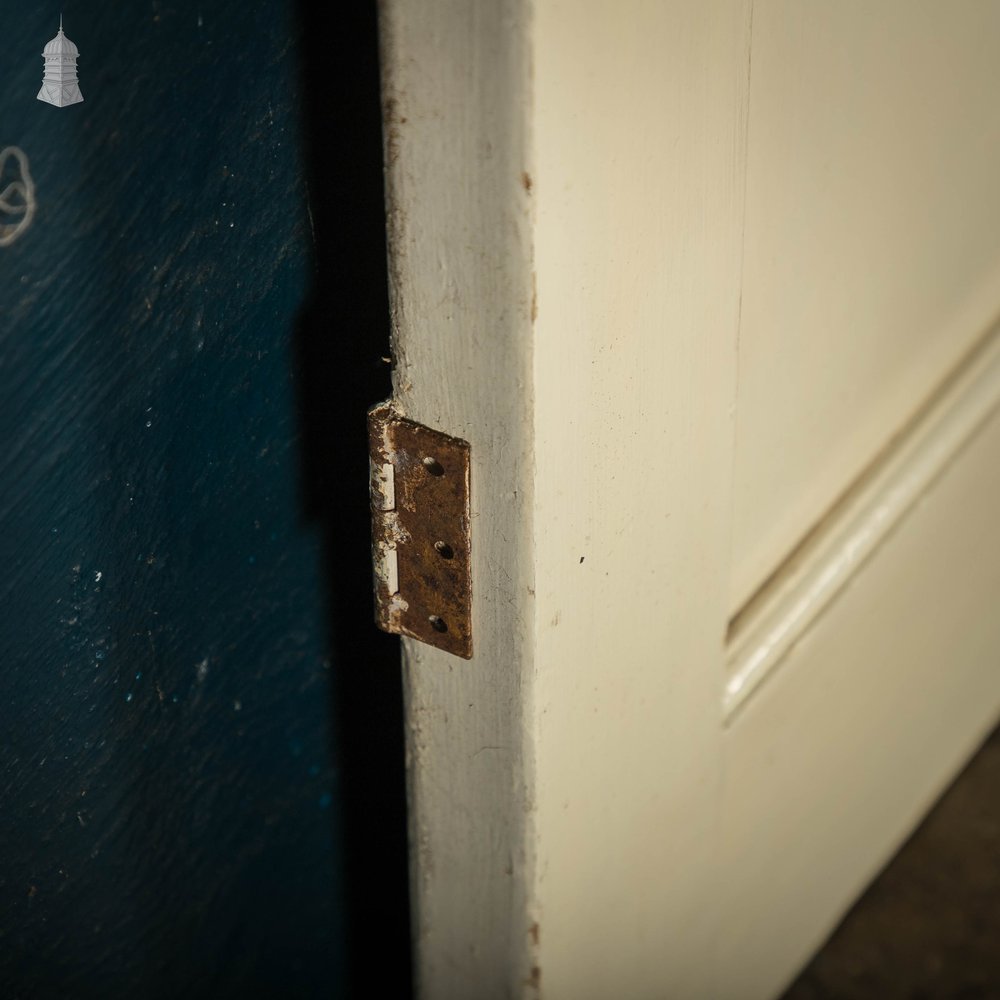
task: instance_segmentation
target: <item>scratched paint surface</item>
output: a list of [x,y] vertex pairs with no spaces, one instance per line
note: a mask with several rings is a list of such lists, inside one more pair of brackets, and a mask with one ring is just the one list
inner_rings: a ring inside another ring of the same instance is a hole
[[282,3],[65,3],[66,33],[79,45],[83,105],[59,110],[38,102],[42,44],[56,32],[59,6],[0,2],[5,31],[0,146],[17,145],[29,156],[38,202],[34,224],[14,245],[0,249],[0,977],[2,995],[22,997],[337,996],[344,959],[337,770],[330,760],[329,680],[319,542],[300,513],[291,336],[308,283],[310,230],[296,135],[295,27]]

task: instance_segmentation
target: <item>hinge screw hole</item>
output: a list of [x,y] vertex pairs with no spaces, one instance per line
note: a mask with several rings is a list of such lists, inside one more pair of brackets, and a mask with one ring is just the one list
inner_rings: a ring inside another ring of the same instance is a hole
[[443,559],[449,560],[454,557],[454,551],[450,545],[443,541],[438,541],[434,543],[434,548]]
[[425,457],[422,462],[429,474],[436,476],[443,476],[445,471],[444,468],[437,460],[432,457]]
[[445,621],[440,617],[432,614],[429,618],[429,622],[434,630],[440,633],[444,633],[448,631],[448,627]]

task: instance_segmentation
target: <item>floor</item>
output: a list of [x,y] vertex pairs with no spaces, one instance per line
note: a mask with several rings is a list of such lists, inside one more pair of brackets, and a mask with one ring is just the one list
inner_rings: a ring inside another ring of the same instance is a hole
[[915,833],[845,918],[828,942],[783,996],[784,1000],[1000,1000],[1000,733],[998,728]]

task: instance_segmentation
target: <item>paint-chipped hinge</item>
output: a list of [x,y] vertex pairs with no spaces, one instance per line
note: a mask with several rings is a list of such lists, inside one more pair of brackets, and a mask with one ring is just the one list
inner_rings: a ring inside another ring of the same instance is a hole
[[470,444],[402,417],[388,401],[369,411],[374,576],[376,623],[387,632],[406,635],[467,659],[472,657],[470,526]]

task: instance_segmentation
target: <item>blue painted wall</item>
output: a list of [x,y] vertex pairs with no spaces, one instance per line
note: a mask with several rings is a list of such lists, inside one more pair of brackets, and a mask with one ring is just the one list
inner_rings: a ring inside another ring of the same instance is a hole
[[382,985],[403,997],[408,988],[399,690],[395,644],[370,626],[363,408],[388,393],[374,13],[365,6],[327,43],[304,30],[303,10],[282,2],[63,3],[66,33],[79,46],[82,105],[59,110],[37,101],[43,44],[55,33],[61,5],[0,2],[5,32],[0,95],[0,147],[17,144],[29,156],[39,204],[33,226],[0,256],[0,993],[8,997],[344,996]]

